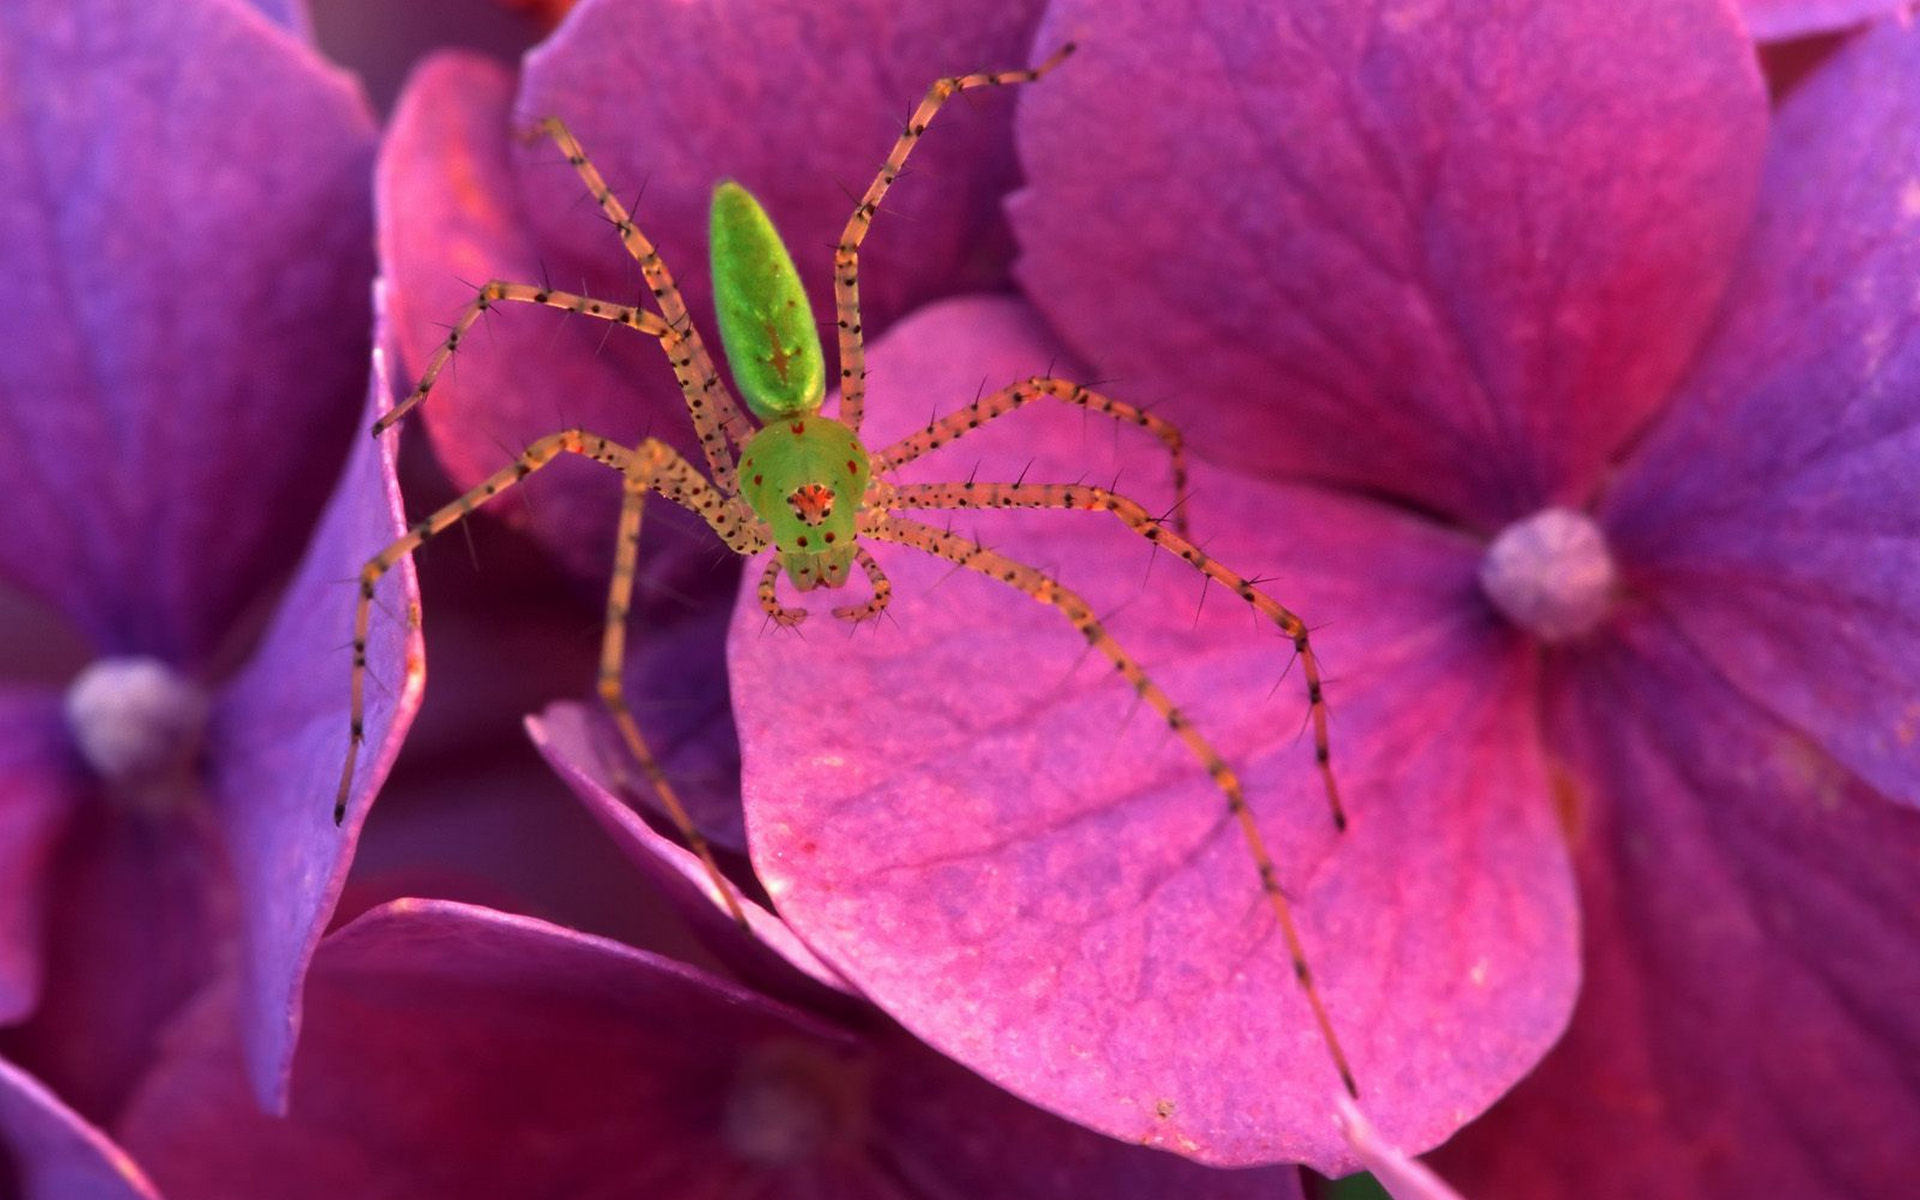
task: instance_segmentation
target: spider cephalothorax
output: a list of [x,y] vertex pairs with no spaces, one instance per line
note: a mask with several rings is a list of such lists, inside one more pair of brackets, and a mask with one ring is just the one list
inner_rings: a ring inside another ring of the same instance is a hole
[[739,466],[740,493],[764,523],[778,552],[777,561],[799,591],[846,584],[857,550],[857,519],[871,474],[868,453],[853,431],[838,421],[816,414],[779,420],[760,429],[743,450]]

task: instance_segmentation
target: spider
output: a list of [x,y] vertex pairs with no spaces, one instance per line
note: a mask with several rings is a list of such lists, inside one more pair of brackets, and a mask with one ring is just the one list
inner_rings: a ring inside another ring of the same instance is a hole
[[[497,303],[522,303],[556,308],[635,329],[659,340],[672,365],[702,447],[706,473],[656,437],[629,445],[573,427],[545,436],[462,496],[417,523],[362,567],[354,622],[349,749],[334,810],[341,822],[360,745],[370,613],[378,579],[427,541],[563,455],[580,455],[621,473],[624,489],[596,688],[624,743],[736,921],[746,924],[739,901],[638,728],[623,693],[620,675],[644,503],[654,493],[696,513],[733,552],[747,557],[772,549],[758,582],[757,601],[773,623],[796,627],[809,612],[780,603],[777,587],[783,572],[798,591],[843,588],[858,571],[870,584],[866,599],[832,608],[834,617],[857,624],[886,610],[893,587],[863,540],[899,543],[994,579],[1059,612],[1161,718],[1204,768],[1241,830],[1326,1049],[1348,1093],[1358,1088],[1316,986],[1285,894],[1235,770],[1102,624],[1089,604],[1056,578],[959,534],[899,514],[905,511],[1026,508],[1109,512],[1131,532],[1226,587],[1289,638],[1305,681],[1314,755],[1337,829],[1347,824],[1331,764],[1322,677],[1303,621],[1249,579],[1213,559],[1192,542],[1185,516],[1187,469],[1181,434],[1151,412],[1064,379],[1038,375],[1006,386],[875,452],[860,441],[866,374],[858,286],[858,254],[879,205],[944,102],[964,90],[1037,82],[1074,52],[1070,42],[1033,68],[945,77],[933,83],[846,224],[833,256],[840,399],[835,417],[823,415],[827,370],[814,316],[790,255],[760,203],[737,182],[719,183],[711,200],[710,243],[715,301],[727,363],[751,418],[722,381],[667,267],[562,121],[549,116],[537,128],[559,148],[635,260],[659,312],[548,287],[493,279],[477,290],[405,399],[374,423],[373,434],[383,434],[423,402],[471,327]],[[1168,520],[1112,489],[1089,485],[1014,482],[896,483],[887,478],[894,470],[1044,397],[1144,429],[1165,444],[1177,500]]]

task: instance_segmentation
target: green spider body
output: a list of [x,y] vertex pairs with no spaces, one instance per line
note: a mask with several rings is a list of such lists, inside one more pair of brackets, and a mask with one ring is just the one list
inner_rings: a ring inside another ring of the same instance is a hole
[[740,493],[768,529],[782,566],[798,591],[846,584],[857,548],[857,519],[871,475],[868,452],[851,428],[819,414],[824,400],[824,353],[804,288],[784,242],[758,202],[739,184],[724,181],[714,191],[710,220],[712,275],[726,358],[743,399],[764,425],[743,448],[739,465]]

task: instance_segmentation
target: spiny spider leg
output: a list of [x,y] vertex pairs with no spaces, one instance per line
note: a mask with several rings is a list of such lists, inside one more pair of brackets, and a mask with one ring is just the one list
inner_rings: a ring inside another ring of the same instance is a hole
[[[737,921],[745,921],[703,835],[694,827],[634,725],[620,690],[618,665],[624,644],[625,618],[634,576],[634,551],[639,529],[639,506],[634,496],[651,489],[699,514],[737,553],[751,554],[764,547],[750,509],[718,491],[672,448],[650,437],[631,450],[610,439],[574,428],[538,439],[516,459],[461,496],[410,527],[407,533],[368,560],[361,570],[355,617],[350,692],[349,745],[334,808],[335,824],[342,822],[364,732],[364,693],[371,608],[378,581],[391,568],[431,538],[461,522],[486,502],[566,454],[576,454],[623,472],[627,486],[601,671],[601,692],[629,748],[657,789],[679,832],[706,865],[716,889]],[[610,697],[608,663],[612,664]]]
[[795,627],[806,619],[810,613],[806,609],[781,605],[777,598],[777,580],[783,569],[781,561],[777,555],[768,560],[759,580],[757,588],[757,596],[760,605],[769,618],[782,627]]
[[958,92],[981,87],[994,87],[1037,81],[1067,58],[1076,48],[1069,42],[1035,67],[1001,72],[985,72],[941,78],[933,84],[908,121],[884,163],[845,226],[835,252],[834,265],[840,383],[839,420],[857,433],[862,422],[865,383],[864,348],[858,298],[858,251],[883,198],[903,168],[915,145],[945,101]]
[[1171,457],[1174,493],[1173,526],[1184,537],[1191,537],[1187,516],[1188,474],[1183,438],[1176,425],[1131,404],[1115,400],[1071,381],[1048,377],[1034,377],[1010,385],[936,421],[875,454],[872,467],[876,475],[887,473],[1045,395],[1150,431],[1165,444]]
[[641,734],[625,698],[621,675],[645,499],[652,490],[705,517],[730,546],[743,554],[756,552],[763,544],[753,536],[754,517],[744,504],[722,494],[669,446],[651,437],[640,444],[625,468],[623,503],[618,526],[614,565],[608,597],[597,686],[599,696],[612,717],[630,754],[638,763],[683,838],[702,860],[718,893],[736,923],[747,929],[747,920],[731,887],[727,884],[712,853]]
[[1328,720],[1320,670],[1304,621],[1253,583],[1195,546],[1184,532],[1168,529],[1137,502],[1104,488],[1087,485],[1031,484],[975,482],[962,484],[895,484],[888,500],[889,507],[911,509],[1035,508],[1110,512],[1131,531],[1157,546],[1171,551],[1208,576],[1221,583],[1273,623],[1291,641],[1305,679],[1316,761],[1336,828],[1345,831],[1347,819],[1331,763]]
[[[376,421],[371,432],[377,436],[393,426],[423,402],[471,327],[497,302],[515,302],[546,306],[631,327],[659,339],[671,363],[697,429],[707,459],[717,478],[732,482],[733,461],[725,425],[726,414],[738,412],[702,349],[697,352],[697,339],[662,318],[633,306],[613,303],[575,292],[496,279],[482,286],[456,320],[447,338],[429,359],[418,383],[400,403]],[[707,415],[710,407],[721,415],[717,420]]]
[[1062,613],[1093,647],[1101,651],[1135,690],[1165,721],[1201,763],[1226,800],[1229,811],[1237,821],[1257,865],[1260,884],[1284,938],[1296,978],[1308,1002],[1329,1053],[1348,1093],[1358,1098],[1357,1084],[1317,989],[1287,899],[1278,882],[1275,866],[1236,774],[1219,753],[1106,629],[1083,598],[1040,570],[1010,558],[959,535],[909,519],[869,513],[861,522],[861,533],[877,539],[907,545],[999,581]]
[[860,566],[870,582],[872,593],[866,603],[836,607],[831,611],[835,617],[855,624],[879,616],[887,607],[892,597],[892,585],[881,566],[864,547],[857,547],[854,561]]
[[[856,547],[854,559],[870,581],[872,592],[865,604],[836,606],[831,612],[835,617],[855,624],[878,616],[888,607],[892,596],[892,585],[881,566],[864,547]],[[777,600],[777,580],[783,569],[778,557],[770,560],[763,571],[757,587],[758,600],[764,612],[777,624],[783,627],[797,626],[809,616],[807,609],[784,606]]]
[[360,570],[354,625],[350,690],[350,740],[334,808],[335,824],[344,820],[346,803],[364,734],[364,691],[371,610],[378,581],[393,567],[430,538],[461,521],[491,497],[513,486],[567,452],[579,454],[624,470],[629,451],[611,440],[569,429],[537,440],[515,461],[431,515],[411,525],[407,533],[370,558]]
[[[685,336],[688,375],[701,381],[699,399],[693,390],[685,391],[696,422],[701,423],[705,405],[711,403],[717,423],[735,447],[744,444],[754,432],[729,391],[721,385],[712,360],[669,269],[586,154],[584,149],[558,116],[549,116],[540,122],[537,129],[551,138],[577,173],[600,210],[617,231],[626,250],[639,265],[644,278],[668,324]],[[729,491],[733,490],[733,466],[730,453],[723,467],[715,465],[714,479]],[[701,429],[704,445],[706,428]]]

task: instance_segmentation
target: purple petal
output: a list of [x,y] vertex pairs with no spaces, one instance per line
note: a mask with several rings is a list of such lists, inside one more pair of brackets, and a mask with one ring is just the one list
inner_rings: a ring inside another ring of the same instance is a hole
[[1905,16],[1910,10],[1911,0],[1741,0],[1740,5],[1749,28],[1757,39],[1776,40],[1837,31],[1883,16]]
[[[920,1050],[871,1047],[845,1032],[675,962],[530,920],[437,901],[404,901],[367,915],[327,941],[315,962],[312,1005],[288,1120],[265,1118],[247,1102],[227,1034],[229,994],[203,1006],[176,1031],[175,1056],[157,1072],[126,1124],[126,1140],[175,1196],[315,1197],[394,1191],[421,1198],[502,1194],[732,1196],[765,1187],[765,1194],[884,1198],[926,1195],[1291,1196],[1292,1172],[1215,1174],[1133,1147],[1116,1145],[1001,1097],[950,1064],[935,1064]],[[739,1133],[727,1120],[753,1070],[782,1057],[823,1068],[849,1091],[827,1097],[856,1139],[785,1167],[743,1159]]]
[[[421,602],[412,564],[404,561],[383,578],[376,593],[369,647],[365,731],[344,829],[333,824],[332,806],[349,740],[346,712],[359,567],[406,528],[395,472],[393,437],[378,443],[361,437],[256,654],[221,696],[209,734],[210,800],[221,824],[242,904],[246,1000],[242,1013],[251,1078],[263,1105],[281,1106],[296,1031],[302,975],[341,889],[360,822],[394,759],[419,702],[423,682],[422,645],[409,617]],[[376,355],[365,423],[384,410],[389,387],[384,350]]]
[[18,480],[0,553],[0,573],[63,608],[103,652],[143,651],[185,665],[202,665],[294,560],[303,531],[335,474],[365,361],[370,116],[352,84],[301,44],[242,5],[195,0],[161,6],[121,0],[38,0],[4,6],[0,178],[0,252],[16,282],[1,315],[0,411],[0,450]]
[[104,1134],[72,1112],[39,1082],[0,1059],[0,1173],[11,1167],[11,1178],[0,1177],[0,1183],[23,1200],[157,1200],[157,1194],[136,1164]]
[[295,36],[310,43],[313,39],[310,15],[303,0],[250,0],[251,6],[269,20],[279,25]]
[[777,917],[728,883],[752,930],[753,937],[743,937],[697,856],[658,834],[618,796],[620,789],[607,767],[609,748],[585,705],[562,702],[527,720],[529,734],[545,759],[573,789],[595,819],[695,927],[704,944],[736,974],[773,995],[820,1002],[819,992],[809,989],[803,979],[844,997],[854,992],[836,972],[813,955]]
[[1670,414],[1627,468],[1608,507],[1607,524],[1634,589],[1650,597],[1751,702],[1787,721],[1890,798],[1920,804],[1920,692],[1920,474],[1920,308],[1919,279],[1920,154],[1920,36],[1888,26],[1858,39],[1794,93],[1781,109],[1758,225],[1733,293],[1739,298]]
[[[1259,891],[1252,858],[1209,775],[1063,618],[1009,589],[926,556],[876,547],[897,588],[889,619],[849,633],[820,613],[803,638],[769,628],[749,600],[736,618],[731,650],[754,865],[783,915],[820,955],[921,1037],[1016,1093],[1103,1131],[1222,1163],[1304,1161],[1332,1170],[1354,1162],[1327,1105],[1336,1080]],[[1334,761],[1351,799],[1352,829],[1336,835],[1315,773],[1299,675],[1287,679],[1288,645],[1217,587],[1208,598],[1191,573],[1097,514],[1008,514],[976,522],[989,543],[1075,586],[1245,780],[1370,1115],[1401,1145],[1429,1147],[1525,1072],[1562,1028],[1576,983],[1572,886],[1532,728],[1526,656],[1473,597],[1478,546],[1389,509],[1204,469],[1195,476],[1196,531],[1213,555],[1263,576],[1308,619],[1331,678]],[[1011,302],[970,299],[917,314],[874,351],[871,446],[995,383],[1044,369],[1060,352],[1034,335],[1034,315]],[[1165,452],[1095,416],[1034,406],[901,473],[918,479],[1120,480],[1157,510],[1167,505]]]
[[1586,1194],[1603,1178],[1609,1194],[1717,1199],[1767,1195],[1888,1197],[1910,1194],[1920,1166],[1912,1131],[1920,1126],[1920,1021],[1911,999],[1920,993],[1920,814],[1885,804],[1848,767],[1728,684],[1690,636],[1654,616],[1628,628],[1626,645],[1595,650],[1570,664],[1549,719],[1571,769],[1583,833],[1578,853],[1586,928],[1586,980],[1573,1026],[1556,1052],[1496,1110],[1442,1153],[1441,1168],[1472,1194],[1515,1196]]
[[1490,531],[1551,502],[1582,502],[1622,444],[1658,406],[1696,348],[1751,212],[1766,105],[1750,45],[1726,7],[1704,0],[1486,5],[1461,0],[1404,10],[1331,1],[1287,5],[1193,3],[1118,16],[1111,6],[1066,0],[1051,7],[1039,43],[1081,36],[1085,51],[1030,94],[1018,115],[1028,186],[1012,203],[1023,284],[1066,339],[1102,373],[1157,398],[1204,451],[1264,473],[1290,472],[1372,488]]
[[42,980],[48,878],[60,838],[84,785],[84,776],[71,756],[58,696],[38,689],[0,689],[0,811],[0,1026],[23,1020],[37,1006]]

